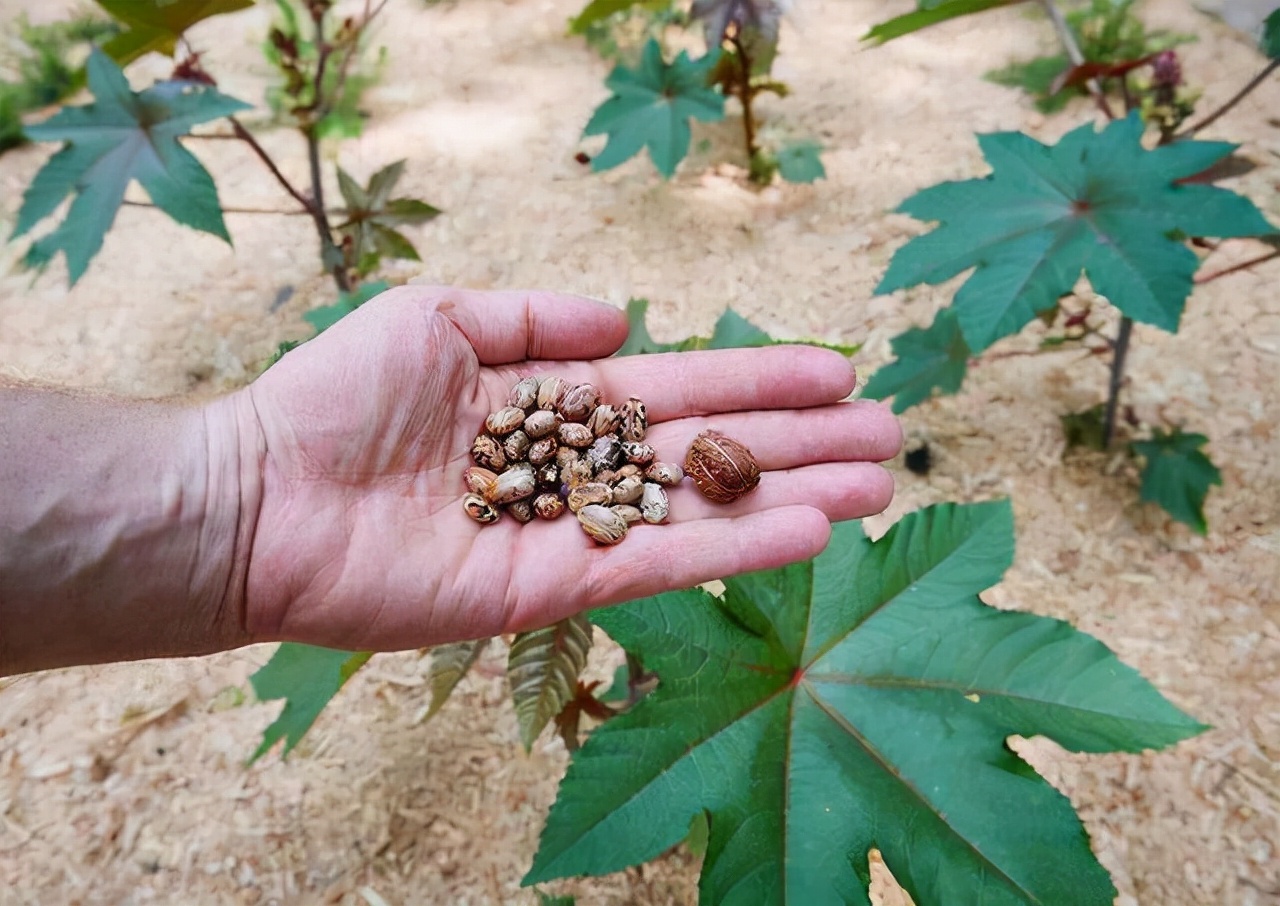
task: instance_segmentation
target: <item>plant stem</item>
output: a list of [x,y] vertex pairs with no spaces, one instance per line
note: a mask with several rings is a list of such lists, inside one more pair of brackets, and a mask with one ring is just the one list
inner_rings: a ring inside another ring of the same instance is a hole
[[[1049,18],[1072,65],[1077,67],[1083,65],[1086,60],[1068,24],[1054,0],[1040,0],[1042,6]],[[1098,80],[1094,78],[1086,81],[1086,87],[1101,112],[1111,121],[1115,118]]]
[[1119,330],[1114,345],[1104,425],[1103,445],[1104,449],[1109,448],[1114,432],[1116,415],[1118,410],[1118,403],[1127,353],[1134,323],[1132,319],[1126,316],[1121,319]]
[[292,185],[279,169],[274,161],[251,133],[237,120],[233,117],[227,117],[234,130],[234,138],[244,141],[263,162],[282,187],[310,213],[314,216],[312,200],[308,198]]
[[1244,86],[1238,92],[1215,111],[1197,123],[1189,127],[1177,135],[1177,139],[1190,138],[1206,128],[1237,105],[1247,96],[1258,87],[1274,72],[1280,67],[1280,59],[1272,59],[1268,65]]
[[758,150],[755,139],[755,125],[752,107],[751,72],[751,61],[736,29],[732,29],[727,36],[734,48],[739,61],[740,69],[739,99],[743,109],[744,140],[749,163],[754,164]]
[[1194,284],[1201,285],[1231,274],[1246,270],[1254,266],[1280,257],[1280,248],[1221,270],[1205,275],[1197,275],[1194,279]]
[[317,128],[325,106],[324,101],[323,81],[331,48],[325,39],[324,30],[325,13],[321,11],[313,17],[318,55],[313,85],[313,106],[315,114],[302,131],[306,140],[313,201],[311,209],[321,247],[321,264],[329,271],[340,291],[346,292],[352,289],[344,257],[335,242],[325,207],[320,159],[320,144]]

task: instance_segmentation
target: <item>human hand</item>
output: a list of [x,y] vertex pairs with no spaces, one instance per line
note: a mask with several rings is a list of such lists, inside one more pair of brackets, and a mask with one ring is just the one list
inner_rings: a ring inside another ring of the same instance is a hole
[[[260,482],[247,482],[241,510],[246,521],[242,600],[235,601],[249,639],[301,641],[345,649],[396,650],[538,628],[583,610],[813,557],[827,544],[831,522],[869,515],[886,508],[894,491],[891,476],[876,463],[897,454],[901,432],[885,406],[866,402],[839,402],[854,389],[854,368],[837,353],[800,345],[607,359],[627,337],[627,318],[614,307],[577,297],[539,293],[489,293],[409,286],[386,292],[283,359],[243,392],[236,411],[242,449],[260,449]],[[748,443],[765,472],[757,490],[732,506],[709,503],[688,486],[673,490],[669,525],[636,527],[617,547],[597,547],[570,517],[521,525],[508,518],[484,528],[464,514],[462,476],[476,432],[521,376],[543,372],[597,385],[607,401],[637,396],[647,403],[652,443],[660,460],[680,462],[695,434],[712,426]]]

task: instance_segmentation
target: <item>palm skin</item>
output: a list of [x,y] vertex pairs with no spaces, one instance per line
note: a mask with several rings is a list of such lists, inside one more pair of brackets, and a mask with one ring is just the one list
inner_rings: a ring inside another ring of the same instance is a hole
[[[301,641],[348,649],[397,650],[538,627],[586,609],[811,557],[826,544],[830,521],[878,513],[892,496],[892,480],[875,462],[895,456],[902,439],[896,423],[879,404],[839,403],[853,388],[853,369],[835,353],[799,346],[605,359],[626,339],[626,318],[610,306],[576,297],[533,293],[485,293],[405,286],[374,299],[319,338],[290,353],[248,389],[253,423],[240,427],[263,452],[260,500],[246,503],[257,519],[249,554],[243,614],[251,638]],[[688,483],[672,491],[670,525],[634,527],[622,544],[602,549],[589,540],[571,516],[521,525],[508,518],[483,528],[463,513],[461,476],[476,432],[522,375],[546,372],[597,384],[607,400],[645,399],[650,416],[649,440],[662,460],[679,462],[695,434],[713,426],[749,443],[766,472],[757,491],[727,508],[704,501]]]

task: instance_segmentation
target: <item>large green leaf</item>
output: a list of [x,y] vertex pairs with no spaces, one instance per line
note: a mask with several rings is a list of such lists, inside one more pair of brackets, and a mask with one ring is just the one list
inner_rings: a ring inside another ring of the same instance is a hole
[[246,104],[208,88],[195,88],[186,83],[163,82],[138,94],[131,90],[122,71],[103,52],[94,50],[87,63],[87,80],[96,102],[82,107],[66,107],[44,122],[25,129],[33,140],[67,142],[38,172],[24,195],[13,236],[22,236],[74,192],[75,198],[66,217],[52,232],[33,243],[26,260],[33,266],[45,265],[59,250],[65,253],[72,284],[82,276],[115,218],[130,182],[137,179],[156,206],[178,222],[229,240],[213,180],[203,166],[177,140],[195,125],[246,109]]
[[250,681],[259,700],[284,699],[284,707],[277,719],[264,731],[262,742],[250,758],[251,762],[265,754],[281,739],[285,740],[283,755],[287,756],[313,724],[320,713],[353,674],[370,659],[372,652],[350,652],[294,643],[285,643],[280,645],[269,661],[250,677]]
[[440,645],[432,648],[430,653],[429,680],[431,691],[431,700],[421,719],[426,720],[434,716],[448,699],[454,689],[482,654],[490,639],[483,639]]
[[1209,441],[1203,434],[1183,433],[1179,428],[1167,433],[1156,428],[1151,439],[1132,443],[1133,451],[1146,459],[1141,478],[1140,495],[1142,500],[1157,503],[1175,519],[1186,524],[1202,535],[1208,531],[1203,509],[1210,486],[1222,484],[1221,473],[1201,450]]
[[615,355],[619,356],[676,351],[754,347],[774,345],[813,345],[839,352],[847,357],[855,354],[862,346],[828,343],[808,340],[796,341],[775,339],[732,309],[726,309],[717,321],[710,337],[693,336],[670,343],[662,343],[653,339],[647,330],[646,319],[649,300],[632,298],[625,308],[631,327],[627,340]]
[[965,376],[971,352],[962,335],[955,313],[950,309],[941,309],[930,328],[911,328],[891,340],[891,348],[897,358],[879,369],[868,382],[861,396],[879,400],[893,397],[892,411],[899,413],[930,398],[936,390],[942,394],[955,394],[959,389]]
[[1169,745],[1204,729],[1169,703],[1098,641],[1055,619],[988,608],[976,595],[996,582],[1014,558],[1013,522],[1008,501],[963,506],[943,504],[908,516],[874,543],[852,522],[835,525],[830,547],[813,562],[727,580],[721,599],[698,590],[665,594],[593,613],[593,620],[660,677],[657,690],[595,731],[571,763],[549,816],[527,884],[569,875],[609,873],[654,857],[689,833],[690,821],[702,808],[710,813],[710,837],[700,883],[702,905],[805,906],[867,904],[867,855],[874,847],[919,906],[1109,906],[1115,893],[1069,803],[1005,745],[1011,735],[1050,737],[1074,752],[1134,751]]
[[948,0],[940,3],[921,3],[916,11],[902,15],[872,27],[861,39],[880,44],[942,22],[959,17],[1017,3],[1024,0]]
[[1068,133],[1057,145],[1047,146],[1019,132],[979,135],[979,142],[993,172],[985,178],[939,184],[913,195],[898,209],[921,220],[941,222],[937,228],[908,242],[894,256],[877,292],[883,293],[921,283],[938,284],[974,267],[953,302],[965,341],[974,353],[1017,331],[1071,290],[1083,271],[1095,289],[1132,319],[1175,332],[1199,261],[1183,241],[1184,236],[1258,236],[1276,232],[1249,199],[1215,186],[1179,183],[1229,155],[1236,146],[1218,142],[1184,141],[1147,151],[1142,145],[1143,123],[1137,115],[1111,123],[1099,133],[1089,124]]
[[524,748],[528,751],[547,723],[556,716],[574,695],[579,675],[584,667],[592,644],[592,627],[585,615],[578,614],[549,626],[518,634],[512,643],[509,654],[507,674]]
[[404,171],[406,160],[399,160],[372,174],[367,186],[362,187],[341,167],[337,168],[339,188],[346,204],[341,222],[336,227],[339,233],[350,240],[352,248],[350,256],[360,273],[369,273],[382,258],[397,258],[417,261],[422,260],[413,245],[396,227],[421,224],[439,216],[440,210],[420,200],[408,198],[391,198],[391,193]]
[[126,31],[113,38],[104,45],[103,50],[122,66],[149,52],[158,52],[172,57],[178,38],[189,28],[198,22],[215,15],[237,11],[252,6],[255,0],[96,0],[99,6],[115,19],[128,27]]
[[664,177],[670,177],[687,153],[691,138],[689,120],[718,121],[724,117],[724,97],[706,85],[719,52],[714,51],[694,61],[682,50],[670,65],[664,61],[660,45],[652,38],[644,48],[639,66],[633,70],[619,64],[605,82],[613,94],[594,113],[584,130],[584,135],[608,135],[606,146],[592,161],[592,169],[598,171],[617,166],[647,147],[654,164]]

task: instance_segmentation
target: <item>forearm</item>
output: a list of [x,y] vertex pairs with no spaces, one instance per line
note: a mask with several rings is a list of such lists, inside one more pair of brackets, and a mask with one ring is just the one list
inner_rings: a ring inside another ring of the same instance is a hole
[[248,404],[247,397],[230,397],[202,407],[127,401],[0,384],[0,675],[74,664],[205,653],[243,643],[243,580],[252,521],[243,510],[253,504],[253,449],[243,450],[235,409]]

